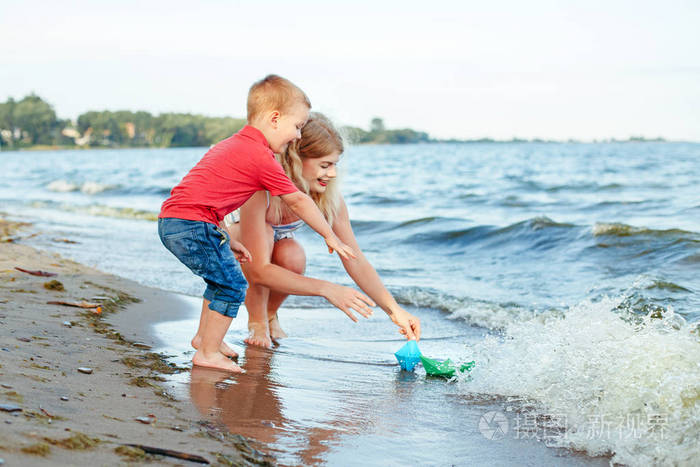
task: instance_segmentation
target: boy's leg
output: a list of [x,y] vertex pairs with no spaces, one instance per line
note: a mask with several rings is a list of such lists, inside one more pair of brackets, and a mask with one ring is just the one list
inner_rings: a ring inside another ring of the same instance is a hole
[[[203,298],[203,302],[199,325],[197,332],[194,338],[192,339],[191,344],[194,349],[198,349],[201,344],[202,337],[201,335],[207,319],[209,313],[217,313],[209,309],[210,300],[204,299]],[[220,352],[227,356],[227,357],[236,358],[238,357],[238,353],[233,350],[232,348],[222,341],[220,348]]]
[[213,368],[221,369],[234,372],[242,372],[242,369],[223,354],[219,350],[224,337],[229,328],[233,318],[215,312],[207,315],[202,331],[202,338],[200,347],[196,352],[192,360],[194,365]]
[[210,302],[200,320],[200,346],[193,358],[193,364],[226,370],[240,372],[241,368],[232,363],[220,350],[223,339],[244,298],[247,283],[228,244],[228,234],[212,224],[204,222],[171,218],[159,220],[159,235],[165,247],[193,272],[203,278],[208,285],[203,297]]

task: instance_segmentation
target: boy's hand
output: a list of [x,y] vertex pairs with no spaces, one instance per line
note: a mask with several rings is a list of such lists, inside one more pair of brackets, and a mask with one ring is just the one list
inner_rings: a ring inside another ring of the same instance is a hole
[[420,328],[420,319],[412,315],[401,308],[400,308],[391,314],[391,320],[400,328],[399,332],[405,335],[408,340],[420,340],[421,329]]
[[348,246],[341,242],[337,236],[333,235],[332,237],[325,238],[326,243],[328,247],[329,253],[337,252],[340,256],[344,259],[356,258],[354,251]]
[[373,312],[369,307],[376,305],[369,297],[358,291],[349,287],[342,286],[335,284],[330,284],[328,288],[322,294],[330,303],[341,310],[353,321],[357,322],[358,320],[351,310],[355,311],[364,317],[369,318]]
[[231,239],[230,243],[230,247],[233,252],[236,259],[241,263],[252,262],[252,256],[242,243]]

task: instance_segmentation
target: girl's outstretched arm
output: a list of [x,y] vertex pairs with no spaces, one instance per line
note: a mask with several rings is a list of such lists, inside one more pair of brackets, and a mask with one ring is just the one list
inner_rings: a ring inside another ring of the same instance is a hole
[[323,296],[332,304],[343,311],[352,321],[358,321],[352,310],[365,317],[369,317],[373,313],[369,306],[375,306],[370,299],[357,290],[339,285],[326,281],[303,276],[271,263],[273,245],[271,229],[266,222],[267,198],[264,191],[256,192],[240,209],[240,235],[241,243],[249,250],[253,261],[240,265],[249,281],[286,294],[313,296]]
[[355,252],[357,256],[356,260],[349,261],[341,258],[345,269],[356,284],[385,311],[396,325],[400,327],[400,332],[410,339],[420,340],[420,320],[403,309],[385,287],[376,271],[363,254],[357,242],[351,226],[347,206],[341,196],[338,213],[333,224],[333,230],[343,243],[350,246]]

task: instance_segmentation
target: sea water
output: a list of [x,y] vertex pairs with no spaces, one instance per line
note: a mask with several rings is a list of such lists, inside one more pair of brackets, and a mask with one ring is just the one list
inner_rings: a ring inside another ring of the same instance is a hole
[[[359,244],[399,303],[424,320],[424,354],[459,361],[478,361],[474,371],[440,387],[437,394],[472,408],[488,401],[491,427],[503,417],[512,436],[539,440],[549,446],[564,447],[594,455],[614,455],[614,461],[643,466],[651,462],[689,464],[700,454],[696,442],[700,435],[700,189],[700,144],[680,143],[534,144],[536,143],[386,145],[350,147],[341,158],[341,185]],[[160,205],[171,189],[202,156],[205,148],[12,152],[0,153],[0,210],[13,219],[33,222],[40,234],[25,242],[149,285],[197,297],[204,285],[159,245],[155,221]],[[322,323],[332,311],[319,297],[291,297],[284,307],[306,314],[304,319],[282,319],[292,337],[274,358],[293,367],[302,358],[342,362],[379,380],[396,371],[391,356],[402,344],[388,320],[379,318],[355,326],[339,312],[331,327]],[[307,250],[307,275],[351,285],[338,259],[326,253],[323,242],[307,228],[297,236]],[[329,461],[361,438],[337,420],[333,426],[340,434],[320,457]],[[434,411],[425,400],[411,396],[415,410]],[[448,436],[449,428],[423,429],[425,436]],[[340,373],[331,373],[328,389],[343,379]],[[452,418],[455,445],[462,425]],[[244,335],[244,326],[231,331],[238,338]],[[455,459],[468,454],[453,447]],[[285,421],[295,409],[286,406]],[[301,379],[295,397],[304,392]]]

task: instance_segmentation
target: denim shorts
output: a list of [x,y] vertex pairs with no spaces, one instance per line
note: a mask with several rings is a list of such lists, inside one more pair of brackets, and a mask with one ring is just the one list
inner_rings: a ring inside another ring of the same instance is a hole
[[228,317],[236,317],[239,308],[245,297],[247,282],[233,253],[230,248],[230,240],[227,232],[213,224],[201,221],[194,221],[175,218],[158,218],[158,230],[159,236],[164,246],[195,274],[203,278],[207,285],[204,294],[204,298],[210,301],[209,308]]

